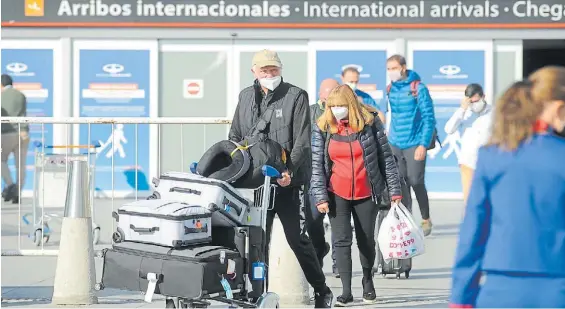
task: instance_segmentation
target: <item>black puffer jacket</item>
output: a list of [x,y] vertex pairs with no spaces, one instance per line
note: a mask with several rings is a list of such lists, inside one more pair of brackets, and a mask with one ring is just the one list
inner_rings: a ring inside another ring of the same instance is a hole
[[[362,132],[357,135],[363,150],[365,166],[372,188],[373,196],[376,200],[380,200],[381,195],[387,184],[390,197],[401,196],[400,178],[396,162],[384,131],[383,124],[375,113],[374,122],[372,126],[365,126]],[[322,132],[318,126],[313,123],[312,140],[312,172],[310,193],[316,205],[328,201],[328,192],[327,190],[331,173],[331,163],[328,153],[328,148],[331,133]]]

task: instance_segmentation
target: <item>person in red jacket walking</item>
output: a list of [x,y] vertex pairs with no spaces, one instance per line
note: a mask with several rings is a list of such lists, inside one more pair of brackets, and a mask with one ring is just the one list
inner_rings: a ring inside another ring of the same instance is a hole
[[351,250],[352,240],[352,228],[350,222],[352,215],[363,271],[363,300],[372,303],[376,298],[372,277],[372,270],[376,257],[374,233],[378,209],[377,204],[385,187],[388,187],[391,200],[397,204],[401,199],[401,189],[398,169],[382,123],[376,111],[372,107],[359,103],[353,90],[348,85],[341,85],[334,89],[327,98],[325,111],[313,127],[312,138],[312,163],[311,194],[318,211],[329,214],[332,234],[336,251],[336,261],[343,287],[341,296],[337,297],[336,306],[345,306],[353,301],[351,290],[352,266]]

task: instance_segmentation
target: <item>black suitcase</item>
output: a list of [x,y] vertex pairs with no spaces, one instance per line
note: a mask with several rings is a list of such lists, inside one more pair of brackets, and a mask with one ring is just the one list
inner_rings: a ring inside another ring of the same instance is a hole
[[[123,290],[147,292],[148,282],[147,277],[148,273],[155,273],[158,279],[154,293],[172,297],[180,297],[188,299],[197,299],[204,295],[216,293],[225,293],[221,282],[222,278],[226,279],[232,290],[238,290],[243,288],[243,260],[238,252],[229,248],[211,245],[174,249],[156,245],[127,242],[123,242],[103,251],[103,259],[102,281],[97,285],[97,289],[111,288]],[[235,260],[235,275],[227,275],[228,265],[228,260]]]
[[[265,238],[264,232],[261,227],[249,226],[243,227],[214,227],[212,230],[212,244],[214,245],[227,247],[238,251],[243,259],[245,256],[245,247],[246,239],[245,234],[249,235],[249,256],[246,260],[245,273],[250,274],[251,272],[252,264],[259,261],[265,262],[265,245],[263,241]],[[263,293],[263,280],[250,280],[251,284],[253,290],[247,294],[251,298],[259,298]]]
[[[395,274],[397,279],[400,279],[401,274],[404,273],[405,279],[409,278],[410,273],[412,266],[412,259],[393,259],[387,263],[385,263],[377,241],[377,256],[378,266],[381,266],[381,276],[385,277],[390,274]],[[377,217],[377,234],[382,222],[387,215],[388,215],[389,209],[380,208]]]

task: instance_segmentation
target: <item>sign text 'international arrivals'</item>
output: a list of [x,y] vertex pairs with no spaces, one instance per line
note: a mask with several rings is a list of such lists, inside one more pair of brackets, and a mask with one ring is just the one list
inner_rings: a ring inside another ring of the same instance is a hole
[[86,1],[61,0],[57,12],[57,16],[96,16],[103,17],[110,16],[117,17],[121,16],[160,17],[229,17],[252,18],[286,18],[298,15],[302,18],[336,18],[341,19],[360,18],[364,19],[395,18],[462,18],[493,19],[505,15],[511,15],[516,18],[528,18],[532,17],[543,18],[555,22],[565,19],[565,3],[544,3],[537,1],[490,1],[474,2],[460,1],[449,4],[435,4],[440,1],[412,1],[408,4],[401,1],[397,3],[378,1],[369,2],[365,4],[350,4],[346,1],[327,1],[289,1],[284,4],[267,1],[258,1],[254,4],[248,3],[232,3],[228,1],[208,1],[201,3],[192,3],[157,1],[146,2],[142,0],[129,1],[133,3],[112,3],[112,1],[96,0]]
[[19,0],[17,4],[3,7],[1,13],[3,27],[165,27],[188,28],[326,28],[478,28],[518,28],[522,29],[537,28],[565,28],[565,0],[362,0],[162,0]]

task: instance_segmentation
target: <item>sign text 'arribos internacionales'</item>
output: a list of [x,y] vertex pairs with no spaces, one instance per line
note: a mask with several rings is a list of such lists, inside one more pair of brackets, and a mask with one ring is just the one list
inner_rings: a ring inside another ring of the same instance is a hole
[[206,1],[200,0],[89,0],[24,0],[2,8],[2,26],[105,27],[186,27],[209,28],[406,28],[565,28],[565,3],[561,0],[391,0],[374,1],[360,0],[299,1],[295,0],[210,0]]

